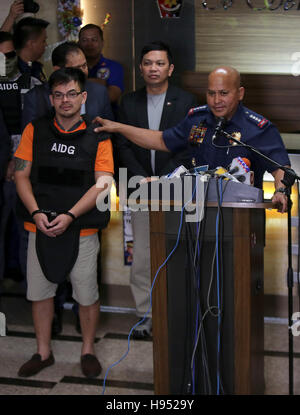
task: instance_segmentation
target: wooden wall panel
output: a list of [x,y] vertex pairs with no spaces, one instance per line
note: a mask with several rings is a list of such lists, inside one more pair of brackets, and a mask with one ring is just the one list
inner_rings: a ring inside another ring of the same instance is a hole
[[[300,113],[299,109],[300,95],[300,79],[291,75],[255,74],[247,74],[243,73],[241,77],[241,82],[245,89],[245,96],[243,101],[245,106],[271,120],[277,127],[281,133],[300,132]],[[182,84],[183,88],[193,93],[197,96],[199,104],[206,104],[206,93],[208,73],[186,71],[182,76]]]
[[[294,63],[291,56],[296,52],[300,52],[299,40],[300,36],[300,10],[292,9],[286,12],[282,8],[276,11],[254,11],[249,8],[244,0],[234,1],[233,6],[226,11],[221,8],[213,11],[208,11],[203,8],[202,1],[196,2],[196,20],[195,24],[196,48],[196,71],[209,72],[216,66],[226,64],[236,67],[240,72],[251,73],[267,73],[290,74]],[[263,0],[253,0],[252,4],[263,5]],[[210,0],[207,4],[214,5],[220,2]]]
[[134,35],[136,63],[136,86],[138,90],[144,83],[140,74],[139,65],[140,53],[143,46],[147,43],[154,40],[161,40],[169,44],[172,52],[175,69],[172,75],[171,82],[177,86],[180,82],[180,76],[183,71],[188,70],[194,70],[195,66],[195,13],[194,0],[185,0],[180,19],[161,19],[159,13],[155,0],[134,0]]

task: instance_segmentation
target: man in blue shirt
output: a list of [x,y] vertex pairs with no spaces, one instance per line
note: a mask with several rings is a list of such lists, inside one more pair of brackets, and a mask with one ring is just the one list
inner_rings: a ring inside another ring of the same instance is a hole
[[103,43],[103,30],[98,26],[93,24],[89,24],[80,29],[79,35],[79,44],[84,52],[86,57],[89,69],[89,78],[94,81],[102,84],[107,87],[110,100],[113,106],[117,105],[118,102],[121,95],[124,90],[123,78],[124,78],[123,68],[120,63],[106,58],[102,55]]
[[208,77],[207,100],[207,105],[191,109],[187,117],[175,127],[163,131],[154,131],[117,123],[112,123],[107,120],[97,119],[103,126],[98,128],[97,131],[107,131],[121,134],[136,144],[149,149],[176,152],[190,146],[197,165],[208,164],[210,169],[220,166],[227,167],[236,156],[247,157],[251,162],[251,168],[254,172],[255,178],[255,186],[262,187],[263,172],[267,171],[271,173],[275,180],[275,192],[272,201],[281,213],[287,211],[287,198],[284,192],[284,186],[282,182],[284,172],[276,166],[242,146],[233,146],[225,137],[219,136],[213,141],[212,138],[219,118],[223,116],[226,120],[225,130],[229,133],[233,133],[245,143],[252,146],[281,165],[290,166],[290,161],[279,133],[275,126],[268,120],[245,107],[241,102],[244,96],[244,89],[240,83],[240,74],[233,68],[224,66],[216,68]]

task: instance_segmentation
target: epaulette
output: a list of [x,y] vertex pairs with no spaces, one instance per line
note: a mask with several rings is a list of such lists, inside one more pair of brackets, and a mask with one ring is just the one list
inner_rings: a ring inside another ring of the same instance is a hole
[[245,114],[249,120],[256,124],[259,128],[262,128],[268,125],[269,124],[269,120],[258,114],[254,112],[247,109],[246,111],[245,109]]
[[188,113],[188,116],[190,116],[194,114],[199,112],[203,112],[207,111],[208,106],[206,105],[201,106],[195,107],[190,109]]

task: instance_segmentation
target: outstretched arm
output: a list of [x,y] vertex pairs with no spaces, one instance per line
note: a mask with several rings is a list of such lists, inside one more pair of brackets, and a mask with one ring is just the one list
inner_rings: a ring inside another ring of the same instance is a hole
[[134,143],[144,148],[149,149],[164,151],[168,152],[169,151],[165,144],[163,139],[163,135],[162,131],[158,131],[140,128],[129,125],[111,121],[104,119],[100,117],[96,117],[93,121],[101,124],[101,127],[96,127],[94,131],[96,132],[100,132],[104,131],[113,133],[117,133],[121,134],[128,139]]

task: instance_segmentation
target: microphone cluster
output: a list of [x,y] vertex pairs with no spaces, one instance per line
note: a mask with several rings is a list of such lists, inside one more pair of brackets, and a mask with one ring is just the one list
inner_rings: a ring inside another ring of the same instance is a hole
[[214,169],[209,170],[207,165],[194,167],[188,170],[182,165],[177,168],[171,173],[163,177],[167,178],[171,178],[180,177],[186,175],[206,175],[212,177],[224,177],[225,179],[250,185],[254,184],[253,183],[253,173],[250,169],[251,163],[247,158],[238,157],[233,159],[230,165],[227,169],[221,166]]
[[222,176],[234,181],[239,182],[250,185],[254,184],[253,183],[253,172],[250,171],[251,162],[246,158],[237,157],[233,159],[228,169],[221,168],[219,167],[214,174],[218,176]]

